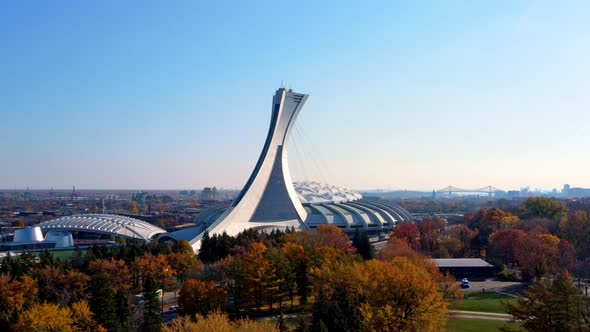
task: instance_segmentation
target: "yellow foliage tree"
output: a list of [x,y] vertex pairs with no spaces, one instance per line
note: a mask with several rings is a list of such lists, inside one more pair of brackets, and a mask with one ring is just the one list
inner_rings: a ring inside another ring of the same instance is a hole
[[263,299],[267,293],[267,289],[272,281],[272,276],[274,275],[274,271],[273,267],[265,257],[264,254],[267,248],[263,243],[256,242],[249,245],[242,257],[245,280],[245,288],[249,295],[249,299],[253,301],[257,310],[259,310],[262,304]]
[[162,332],[192,332],[196,331],[203,332],[278,332],[277,328],[271,322],[254,322],[250,320],[244,319],[239,320],[234,323],[230,322],[226,314],[219,311],[214,311],[205,317],[197,314],[194,321],[186,317],[176,319],[169,325],[162,325]]
[[61,308],[55,304],[44,303],[35,305],[24,311],[20,316],[17,322],[13,327],[13,330],[19,332],[54,332],[58,331],[63,332],[72,332],[76,330],[70,309],[67,307]]
[[[314,320],[322,320],[324,324],[337,328],[339,323],[343,329],[348,324],[364,331],[437,331],[445,325],[446,321],[447,305],[437,282],[424,266],[414,264],[408,259],[404,257],[397,257],[388,261],[372,260],[365,264],[358,262],[351,264],[336,263],[332,265],[328,264],[315,271],[318,292],[320,293],[318,308],[314,313]],[[345,308],[343,312],[338,313],[339,308]]]
[[36,301],[38,290],[36,281],[27,275],[21,277],[20,280],[12,280],[8,275],[2,274],[0,277],[0,327],[6,327],[13,322],[19,314],[21,312],[31,306]]

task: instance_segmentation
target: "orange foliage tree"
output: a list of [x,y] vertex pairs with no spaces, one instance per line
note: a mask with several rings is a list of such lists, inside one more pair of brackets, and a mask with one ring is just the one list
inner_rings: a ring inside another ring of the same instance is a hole
[[154,256],[150,254],[143,255],[145,256],[135,258],[131,265],[131,271],[138,289],[141,289],[148,279],[155,283],[156,287],[163,288],[169,286],[174,282],[173,277],[175,272],[168,263],[165,255],[160,255]]
[[129,269],[124,260],[106,259],[97,259],[90,262],[88,269],[89,274],[93,275],[99,273],[105,273],[109,277],[112,287],[114,293],[119,289],[128,290],[131,286],[132,277]]
[[402,223],[398,225],[393,229],[392,237],[402,240],[406,241],[409,246],[414,250],[420,250],[420,238],[418,228],[416,224],[408,223]]
[[242,255],[245,289],[248,295],[248,297],[254,304],[257,310],[260,310],[263,298],[267,296],[272,280],[272,276],[274,273],[274,269],[270,262],[265,258],[264,254],[267,249],[265,245],[259,242],[255,242],[250,244],[247,248],[246,252]]
[[341,229],[333,225],[321,225],[312,231],[303,231],[295,234],[297,241],[303,244],[320,245],[334,248],[350,256],[356,254],[356,248],[353,247],[349,238]]
[[516,252],[516,258],[520,264],[525,275],[532,278],[539,278],[547,274],[557,272],[558,268],[559,238],[556,237],[550,234],[539,234],[535,235],[529,235],[524,240],[517,243]]
[[192,279],[188,279],[182,286],[179,292],[179,310],[182,315],[194,315],[198,313],[203,315],[207,315],[211,311],[222,308],[227,301],[227,292],[222,288],[216,287],[214,282],[208,281],[209,282]]
[[0,330],[8,330],[10,326],[23,310],[25,310],[34,304],[36,300],[38,291],[37,284],[35,280],[28,276],[23,276],[18,280],[12,280],[8,275],[2,274],[0,276]]

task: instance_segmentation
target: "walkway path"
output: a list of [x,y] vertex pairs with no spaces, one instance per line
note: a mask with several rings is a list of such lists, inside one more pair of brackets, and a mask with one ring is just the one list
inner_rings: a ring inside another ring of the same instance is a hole
[[448,311],[452,316],[456,318],[471,319],[493,320],[500,321],[508,321],[512,320],[512,316],[508,314],[494,313],[484,312],[472,311],[450,310]]

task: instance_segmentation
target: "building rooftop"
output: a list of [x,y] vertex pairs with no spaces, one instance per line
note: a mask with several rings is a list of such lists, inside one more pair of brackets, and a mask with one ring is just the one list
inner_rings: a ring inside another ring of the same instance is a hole
[[82,214],[78,215],[66,216],[41,223],[40,227],[43,231],[62,230],[74,232],[79,231],[91,232],[116,235],[131,238],[135,238],[147,241],[162,233],[166,233],[166,231],[156,226],[140,220],[125,216],[104,214]]
[[453,267],[492,267],[494,266],[481,259],[477,258],[441,258],[432,260],[440,267],[450,268]]

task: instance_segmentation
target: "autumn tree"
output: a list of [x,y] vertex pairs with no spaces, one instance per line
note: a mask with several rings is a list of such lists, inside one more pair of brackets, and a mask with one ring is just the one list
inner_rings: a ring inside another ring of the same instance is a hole
[[[295,292],[296,294],[300,296],[300,302],[304,304],[307,303],[307,299],[310,294],[311,281],[310,280],[310,270],[313,266],[312,261],[308,255],[306,254],[304,246],[298,243],[288,242],[280,248],[281,256],[285,257],[289,263],[289,265],[293,270],[295,281]],[[293,305],[294,295],[290,290],[289,294],[289,298],[291,302],[291,306]]]
[[517,249],[527,237],[526,233],[520,230],[512,229],[504,229],[493,233],[490,237],[490,256],[497,262],[507,265],[511,265],[516,263]]
[[454,257],[458,257],[462,256],[463,248],[460,240],[454,237],[446,237],[441,240],[438,247],[434,253],[435,257],[445,258]]
[[61,332],[72,332],[76,331],[75,323],[70,310],[68,307],[59,307],[57,304],[46,303],[42,304],[37,304],[32,306],[21,314],[17,322],[13,327],[13,331],[18,332],[27,332],[31,331],[46,332],[60,331]]
[[43,268],[35,270],[33,274],[39,285],[39,296],[42,301],[57,303],[62,306],[66,306],[73,302],[85,300],[87,287],[90,279],[87,275],[81,272],[73,270],[65,271],[62,268],[49,265]]
[[420,238],[418,228],[416,224],[412,223],[402,223],[393,228],[392,238],[393,237],[406,241],[409,246],[414,250],[420,250]]
[[458,228],[454,228],[454,232],[452,236],[460,241],[463,252],[463,256],[468,256],[471,248],[471,244],[473,239],[477,236],[477,232],[462,224]]
[[203,281],[192,279],[188,279],[182,286],[179,292],[179,312],[183,315],[193,316],[198,313],[205,316],[210,312],[217,309],[221,309],[227,301],[227,292],[222,288],[216,287],[214,282],[210,281]]
[[114,293],[118,288],[127,289],[131,288],[132,275],[127,265],[124,260],[120,259],[117,260],[113,259],[97,259],[90,262],[89,261],[88,272],[90,275],[99,274],[103,273],[107,275],[111,283],[111,287]]
[[289,298],[292,308],[294,298],[296,291],[297,282],[296,263],[290,260],[283,252],[280,248],[273,248],[266,251],[265,256],[271,263],[274,267],[274,273],[273,280],[276,290],[269,293],[271,305],[275,298],[279,304],[279,310],[282,310],[282,303],[284,298]]
[[341,229],[333,225],[320,225],[314,230],[307,230],[296,233],[295,236],[300,243],[305,244],[312,245],[317,247],[318,245],[330,247],[340,251],[349,256],[356,254],[356,249],[353,247],[349,238]]
[[94,315],[90,309],[88,302],[84,301],[79,301],[71,304],[70,309],[71,317],[73,321],[73,325],[76,331],[85,332],[102,331],[103,327],[96,322]]
[[242,259],[243,262],[245,289],[257,310],[260,310],[263,298],[266,296],[267,288],[271,282],[274,271],[273,267],[268,260],[265,259],[264,254],[267,249],[265,245],[261,243],[253,243],[247,247],[247,251],[243,254]]
[[241,305],[246,301],[246,295],[244,289],[245,279],[242,260],[238,257],[234,256],[229,256],[217,262],[222,272],[224,285],[227,290],[233,305],[233,314],[237,317],[239,314]]
[[138,214],[140,211],[138,207],[137,201],[131,200],[127,203],[129,203],[129,212],[132,214]]
[[175,272],[177,279],[181,280],[185,280],[192,268],[197,268],[202,265],[193,252],[189,254],[182,252],[176,252],[166,255],[166,260],[171,269]]
[[0,274],[0,330],[4,331],[8,331],[10,326],[19,316],[22,311],[31,307],[37,299],[38,290],[36,281],[27,275],[23,276],[18,280],[12,280],[7,274]]
[[174,282],[174,272],[167,260],[165,255],[158,255],[154,256],[150,254],[143,255],[145,256],[135,258],[135,259],[131,265],[131,271],[135,281],[135,285],[140,289],[142,289],[144,284],[149,280],[153,281],[153,286],[157,288],[164,288],[170,285]]
[[417,223],[418,230],[420,235],[420,246],[421,250],[432,253],[437,249],[441,241],[445,231],[445,223],[442,219],[436,218],[434,219],[425,219]]
[[447,310],[443,295],[429,271],[403,257],[398,257],[388,261],[372,260],[366,263],[357,262],[350,264],[338,263],[324,266],[315,273],[317,295],[314,312],[314,326],[316,330],[322,325],[333,331],[436,331],[444,325]]
[[256,322],[246,319],[240,319],[234,322],[230,321],[226,314],[225,314],[220,311],[214,311],[205,317],[199,314],[196,315],[194,320],[189,317],[183,317],[173,320],[170,325],[162,325],[162,332],[190,332],[194,331],[205,332],[278,332],[277,328],[270,321],[260,322]]
[[571,271],[575,269],[576,263],[576,251],[569,241],[562,239],[558,244],[557,266],[560,272]]
[[391,261],[400,258],[405,258],[413,264],[420,267],[428,272],[432,279],[438,284],[444,299],[449,301],[463,298],[463,294],[460,289],[454,277],[448,274],[443,275],[436,264],[430,259],[421,255],[410,247],[405,241],[392,237],[389,240],[386,246],[381,250],[377,256],[380,260],[387,261]]
[[568,240],[573,245],[577,252],[579,258],[583,259],[590,256],[590,241],[587,240],[590,238],[590,218],[587,212],[582,210],[577,210],[562,223],[560,231],[562,237]]
[[559,274],[552,283],[547,279],[538,281],[525,290],[519,298],[517,303],[513,304],[509,302],[505,304],[508,313],[527,330],[532,331],[586,331],[589,327],[587,318],[588,306],[588,300],[579,294],[577,289],[573,284],[568,274]]
[[525,275],[531,278],[539,278],[549,273],[557,272],[558,268],[558,246],[560,239],[550,234],[544,233],[546,234],[530,235],[525,238],[521,242],[517,244],[516,253],[516,259],[522,267],[522,270]]
[[498,230],[499,229],[512,229],[520,227],[522,224],[522,222],[518,216],[514,215],[507,215],[505,216],[500,218],[500,219],[497,223]]
[[465,224],[470,228],[478,232],[475,238],[475,243],[480,249],[485,248],[488,244],[489,236],[500,228],[506,220],[513,215],[500,209],[491,208],[493,209],[483,209],[465,216]]
[[559,221],[567,212],[567,207],[560,203],[552,199],[543,197],[532,197],[525,200],[519,207],[519,211],[521,219],[527,219],[535,217],[547,218],[555,221]]

